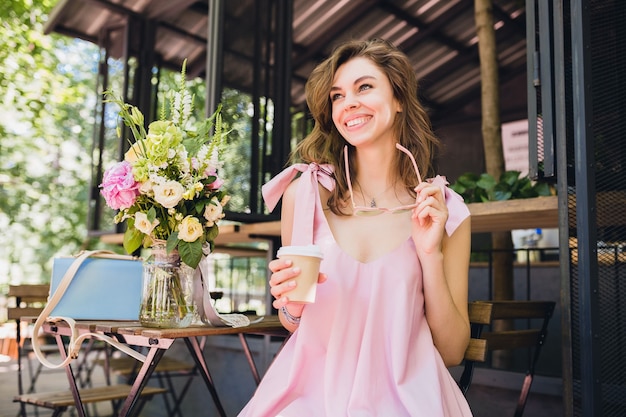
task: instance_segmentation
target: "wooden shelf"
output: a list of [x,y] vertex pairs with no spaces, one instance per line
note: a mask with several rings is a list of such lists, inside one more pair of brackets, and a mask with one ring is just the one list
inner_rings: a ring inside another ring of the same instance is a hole
[[506,231],[520,229],[547,228],[554,228],[558,227],[558,196],[548,196],[526,199],[520,199],[468,204],[472,217],[472,232],[477,233]]
[[[535,198],[468,204],[472,218],[472,233],[478,233],[537,228],[558,228],[558,200],[556,196]],[[228,245],[260,242],[280,236],[280,221],[272,221],[249,224],[225,224],[220,226],[220,233],[215,241],[216,247],[216,252],[235,253],[243,249],[234,247]],[[121,244],[123,240],[123,234],[101,235],[102,242],[112,244]]]

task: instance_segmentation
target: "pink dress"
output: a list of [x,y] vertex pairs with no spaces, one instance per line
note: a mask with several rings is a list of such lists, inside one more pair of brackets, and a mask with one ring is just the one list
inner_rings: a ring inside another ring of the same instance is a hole
[[[271,210],[298,171],[303,172],[297,190],[293,239],[293,244],[316,244],[321,246],[324,253],[321,269],[329,279],[318,287],[316,302],[305,307],[300,325],[277,356],[264,376],[253,397],[239,415],[250,417],[359,417],[390,416],[457,417],[472,416],[468,404],[448,370],[433,343],[431,332],[425,318],[421,267],[411,238],[389,253],[368,263],[361,263],[345,253],[336,243],[323,213],[319,195],[318,182],[328,190],[335,186],[328,173],[333,171],[330,166],[296,164],[282,172],[262,189],[266,202]],[[445,229],[449,235],[470,213],[461,198],[446,186],[443,176],[434,180],[444,188],[450,216]]]

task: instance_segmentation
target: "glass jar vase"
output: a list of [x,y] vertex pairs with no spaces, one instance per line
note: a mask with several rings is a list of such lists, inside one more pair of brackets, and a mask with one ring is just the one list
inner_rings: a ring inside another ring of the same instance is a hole
[[181,262],[178,250],[167,254],[165,244],[156,244],[152,249],[152,256],[143,264],[143,287],[140,320],[141,324],[148,327],[169,328],[180,328],[189,326],[194,320],[196,315],[196,308],[193,299],[193,285],[194,269]]

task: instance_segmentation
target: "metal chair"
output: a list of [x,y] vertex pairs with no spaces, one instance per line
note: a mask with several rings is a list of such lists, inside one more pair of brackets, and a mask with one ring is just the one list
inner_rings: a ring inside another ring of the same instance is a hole
[[[38,335],[22,334],[24,324],[29,325],[21,320],[25,317],[35,317],[40,314],[47,300],[49,292],[49,285],[11,285],[7,294],[10,305],[7,309],[7,316],[8,320],[14,320],[16,324],[16,335],[18,375],[18,395],[35,392],[35,387],[37,380],[41,373],[43,368],[41,364],[34,364],[30,356],[32,349],[29,348],[31,337],[36,337]],[[28,388],[24,390],[23,359],[27,360],[29,377],[28,382]],[[56,345],[43,345],[41,351],[45,354],[59,351]],[[21,403],[20,412],[21,416],[26,416],[25,404]]]
[[[554,310],[555,302],[549,301],[512,301],[475,301],[469,303],[469,316],[471,327],[471,335],[470,342],[466,350],[462,374],[459,381],[459,386],[465,395],[469,388],[472,380],[474,368],[477,362],[486,362],[489,351],[502,350],[511,350],[519,348],[529,348],[533,350],[522,386],[514,416],[521,417],[523,413],[534,377],[536,364],[547,334],[547,327]],[[530,328],[521,330],[483,331],[485,326],[491,326],[495,320],[512,320],[514,319],[527,319],[530,324]]]
[[[74,405],[74,399],[71,391],[36,392],[36,382],[42,371],[43,367],[37,360],[30,358],[32,338],[40,335],[23,335],[22,330],[23,325],[30,323],[30,318],[35,318],[41,313],[48,298],[50,285],[10,285],[7,295],[11,300],[7,312],[8,319],[16,321],[16,334],[18,373],[18,395],[14,397],[14,402],[20,402],[19,416],[27,417],[26,404],[33,405],[37,416],[39,407],[47,408],[53,410],[53,416],[59,416],[70,407]],[[98,349],[90,340],[87,347],[81,355],[75,377],[81,384],[81,397],[84,404],[92,404],[105,401],[114,402],[126,398],[132,387],[125,385],[110,385],[92,388],[90,384],[90,374],[93,365],[87,361],[87,356]],[[158,394],[163,394],[168,391],[164,388],[148,387],[142,392],[142,402]],[[29,379],[28,390],[24,389],[22,359],[28,359]],[[57,344],[48,344],[41,346],[42,353],[47,354],[59,353],[59,348]]]

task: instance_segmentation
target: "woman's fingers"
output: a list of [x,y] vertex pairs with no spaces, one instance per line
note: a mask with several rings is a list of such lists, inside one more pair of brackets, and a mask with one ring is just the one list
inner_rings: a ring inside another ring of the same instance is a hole
[[[269,269],[273,272],[269,280],[270,288],[270,292],[275,299],[272,305],[276,308],[279,308],[285,305],[289,302],[288,293],[297,286],[297,281],[295,278],[299,275],[301,271],[299,267],[294,267],[290,260],[273,259],[268,265]],[[318,278],[318,283],[324,283],[327,279],[327,275],[320,272]]]
[[278,259],[273,259],[268,265],[269,269],[274,273],[286,268],[292,266],[292,261],[288,259],[282,259],[276,258]]
[[300,267],[293,267],[291,260],[283,260],[277,259],[270,262],[269,267],[273,272],[269,280],[270,292],[277,300],[283,297],[285,293],[293,289],[297,284],[294,278],[300,274]]
[[445,204],[442,191],[439,186],[423,182],[415,188],[417,195],[417,203],[420,204],[425,202],[429,202],[431,204]]
[[285,282],[270,289],[271,294],[276,298],[273,304],[277,308],[287,304],[289,301],[288,292],[295,288],[297,284],[295,280],[290,280]]

